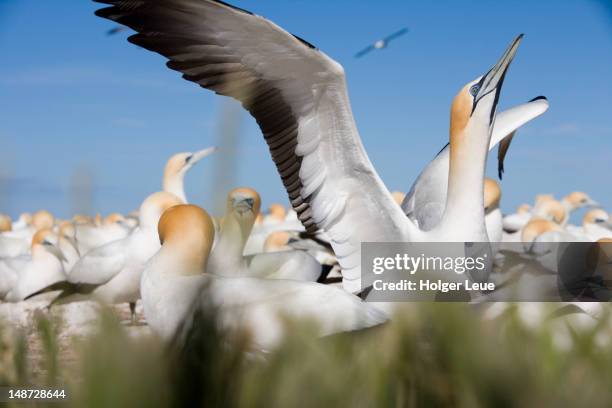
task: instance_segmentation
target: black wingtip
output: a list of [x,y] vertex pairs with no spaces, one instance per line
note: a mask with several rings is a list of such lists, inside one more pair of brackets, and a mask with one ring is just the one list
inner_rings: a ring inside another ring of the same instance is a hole
[[533,102],[539,100],[547,100],[545,101],[549,100],[544,96],[538,96],[534,98],[529,101],[529,102]]
[[502,180],[503,178],[504,169],[503,165],[498,167],[498,176],[499,180]]

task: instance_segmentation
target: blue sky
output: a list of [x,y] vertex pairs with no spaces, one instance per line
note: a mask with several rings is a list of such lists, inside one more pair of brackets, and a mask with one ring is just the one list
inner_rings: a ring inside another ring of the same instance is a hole
[[[389,189],[408,190],[419,171],[448,140],[449,103],[458,89],[490,68],[517,33],[526,33],[501,94],[501,110],[543,94],[550,99],[551,108],[546,114],[517,134],[506,163],[502,202],[506,211],[544,191],[560,196],[577,189],[585,190],[612,211],[612,110],[612,21],[607,9],[595,1],[492,2],[488,1],[389,1],[385,2],[302,0],[243,0],[233,3],[263,16],[313,43],[345,67],[354,114],[367,152]],[[75,180],[90,178],[95,185],[91,210],[106,213],[136,209],[144,197],[160,188],[163,163],[173,152],[196,150],[219,142],[219,118],[229,110],[241,129],[239,148],[221,150],[215,158],[201,163],[187,176],[187,193],[191,201],[212,208],[213,187],[222,161],[232,165],[231,185],[251,185],[262,194],[265,206],[275,201],[286,202],[286,196],[255,121],[219,97],[181,79],[178,74],[167,69],[161,57],[127,43],[126,32],[108,38],[104,33],[114,25],[92,15],[100,5],[87,1],[1,0],[0,5],[0,47],[5,61],[0,66],[1,111],[0,128],[0,211],[14,215],[44,207],[64,217],[87,204],[76,205],[70,192]],[[385,50],[356,61],[353,54],[372,41],[406,25],[412,30]],[[489,160],[489,175],[494,175],[495,160]]]

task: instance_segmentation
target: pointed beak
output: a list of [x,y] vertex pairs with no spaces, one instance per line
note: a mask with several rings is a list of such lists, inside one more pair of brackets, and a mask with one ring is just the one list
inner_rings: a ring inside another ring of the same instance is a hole
[[217,147],[213,146],[196,152],[193,155],[191,161],[190,159],[190,164],[193,165],[195,164],[204,158],[210,155],[216,151]]
[[237,213],[241,214],[241,215],[245,213],[253,210],[254,203],[254,199],[252,198],[238,197],[234,197],[232,200],[232,206]]
[[585,204],[586,207],[599,207],[601,206],[598,202],[593,200],[589,198]]
[[61,250],[50,242],[46,241],[43,241],[43,244],[46,250],[50,253],[57,257],[60,261],[64,262],[68,262],[65,256]]
[[506,72],[512,61],[523,37],[523,34],[516,37],[500,59],[488,73],[484,75],[480,82],[480,87],[476,96],[474,104],[475,104],[481,99],[492,92],[495,92],[495,102],[494,102],[491,114],[491,118],[492,120],[496,108],[501,88],[502,87]]

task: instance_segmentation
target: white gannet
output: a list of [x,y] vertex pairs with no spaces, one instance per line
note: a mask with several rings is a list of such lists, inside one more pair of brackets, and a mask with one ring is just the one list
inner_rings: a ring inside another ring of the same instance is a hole
[[108,243],[123,239],[129,234],[131,230],[129,226],[125,221],[123,215],[114,212],[102,220],[100,216],[96,216],[96,220],[94,224],[88,223],[75,223],[75,233],[77,245],[79,253],[83,255],[94,249],[102,246]]
[[208,268],[223,276],[245,276],[265,278],[317,281],[322,272],[322,265],[310,254],[304,251],[297,250],[278,252],[259,253],[248,256],[243,256],[245,245],[252,231],[254,222],[261,206],[261,199],[258,193],[250,188],[238,188],[229,192],[227,197],[226,212],[222,220],[209,261]]
[[183,200],[183,202],[188,203],[184,189],[184,178],[187,172],[198,162],[216,151],[216,147],[211,147],[195,152],[179,153],[174,155],[168,160],[164,169],[163,181],[162,186],[164,191],[173,194]]
[[561,201],[568,211],[568,219],[570,214],[570,213],[578,209],[586,207],[597,207],[600,205],[595,201],[587,194],[579,191],[576,191],[571,193],[564,197]]
[[128,41],[168,57],[167,67],[183,73],[183,77],[217,93],[238,99],[257,121],[267,142],[291,202],[305,228],[311,232],[321,229],[326,232],[343,271],[343,287],[350,292],[361,292],[361,242],[442,241],[487,241],[484,221],[483,182],[486,159],[500,91],[506,71],[515,54],[522,36],[516,38],[495,66],[483,76],[463,87],[453,101],[451,112],[450,147],[450,171],[446,210],[437,227],[430,231],[422,231],[405,216],[378,175],[365,152],[353,118],[342,66],[309,43],[288,33],[269,20],[225,3],[209,0],[179,0],[160,3],[150,0],[128,3],[117,0],[103,0],[112,7],[97,10],[96,14],[128,26],[137,32]]
[[532,208],[529,204],[523,203],[518,206],[515,213],[505,215],[503,218],[503,230],[508,233],[513,233],[521,229],[528,223],[532,216]]
[[214,227],[211,219],[205,211],[195,205],[180,205],[171,208],[164,213],[159,224],[159,235],[162,247],[149,263],[142,276],[141,287],[142,300],[146,319],[153,332],[165,339],[171,339],[180,327],[189,326],[194,308],[212,308],[223,330],[245,330],[249,333],[253,349],[268,350],[274,347],[283,336],[285,318],[299,318],[313,320],[318,326],[320,336],[374,326],[385,321],[386,315],[353,295],[337,288],[312,282],[241,277],[231,278],[217,276],[211,272],[207,262],[214,238]]
[[146,264],[160,247],[157,231],[157,224],[163,212],[168,208],[184,202],[174,195],[166,192],[158,192],[150,195],[143,202],[140,208],[140,225],[126,238],[112,242],[91,251],[78,260],[63,282],[57,284],[49,289],[59,288],[64,289],[54,301],[54,303],[62,303],[81,300],[85,298],[94,298],[108,304],[129,303],[133,322],[136,301],[140,298],[140,278]]
[[[440,220],[445,207],[448,188],[450,145],[446,145],[423,170],[417,178],[402,203],[402,208],[408,217],[415,222],[421,229],[428,230],[432,229]],[[543,97],[538,97],[525,104],[514,107],[499,113],[496,117],[488,150],[491,150],[501,142],[512,137],[517,129],[546,112],[549,106],[547,99]],[[503,170],[503,162],[507,148],[507,144],[504,154],[500,155],[498,166],[500,174]]]
[[13,223],[12,228],[14,230],[19,230],[27,228],[31,223],[32,221],[32,215],[29,213],[21,213],[18,219]]
[[47,287],[65,279],[65,275],[62,262],[64,259],[63,255],[57,247],[53,245],[54,238],[52,230],[47,228],[40,230],[33,235],[31,246],[31,259],[23,264],[23,268],[17,272],[17,279],[13,287],[6,296],[6,300],[12,302],[22,301]]
[[408,28],[402,28],[402,29],[382,39],[378,40],[372,44],[355,54],[355,58],[359,58],[367,54],[372,51],[386,48],[391,41],[396,39],[402,36],[408,32]]
[[600,208],[596,208],[588,211],[583,218],[583,222],[581,227],[568,226],[567,228],[571,233],[582,234],[593,241],[598,241],[598,240],[612,237],[612,224],[609,220],[609,216],[607,212]]

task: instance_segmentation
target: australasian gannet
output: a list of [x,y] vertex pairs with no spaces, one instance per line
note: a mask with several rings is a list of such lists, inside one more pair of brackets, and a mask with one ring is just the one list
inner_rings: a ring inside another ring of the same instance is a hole
[[225,330],[245,330],[249,333],[252,347],[261,350],[270,350],[283,338],[286,318],[302,318],[318,323],[318,335],[322,336],[345,331],[351,331],[376,325],[385,321],[387,316],[355,296],[337,288],[312,282],[238,277],[234,278],[220,277],[210,270],[208,260],[214,238],[214,227],[210,216],[202,209],[193,205],[180,205],[171,208],[164,213],[159,223],[159,235],[162,247],[149,263],[143,274],[141,288],[145,316],[152,331],[164,339],[172,339],[179,329],[188,329],[194,311],[200,308],[214,311],[220,325]]
[[394,200],[372,165],[361,142],[352,114],[342,66],[307,42],[290,34],[266,19],[222,2],[207,0],[179,0],[160,3],[152,0],[126,3],[118,0],[99,1],[113,6],[98,10],[96,14],[128,26],[137,32],[128,41],[168,57],[168,67],[183,73],[183,77],[217,93],[238,99],[257,121],[269,146],[272,156],[298,217],[308,231],[325,230],[343,271],[343,287],[350,292],[361,291],[361,242],[418,241],[487,241],[484,219],[483,188],[484,169],[502,82],[522,37],[516,38],[496,65],[483,76],[465,86],[454,99],[451,113],[450,174],[446,210],[437,227],[430,231],[422,231],[408,219]]
[[317,281],[322,273],[322,266],[313,256],[306,252],[298,250],[260,253],[247,256],[243,256],[245,245],[252,231],[254,222],[261,206],[261,199],[258,193],[250,188],[238,188],[233,190],[228,194],[225,213],[209,261],[209,269],[222,276],[245,276],[265,278]]
[[17,273],[17,279],[13,287],[6,296],[6,300],[12,302],[22,301],[45,288],[53,284],[66,279],[62,262],[64,259],[62,252],[53,244],[54,239],[52,229],[46,228],[35,233],[32,239],[31,248],[31,257]]

